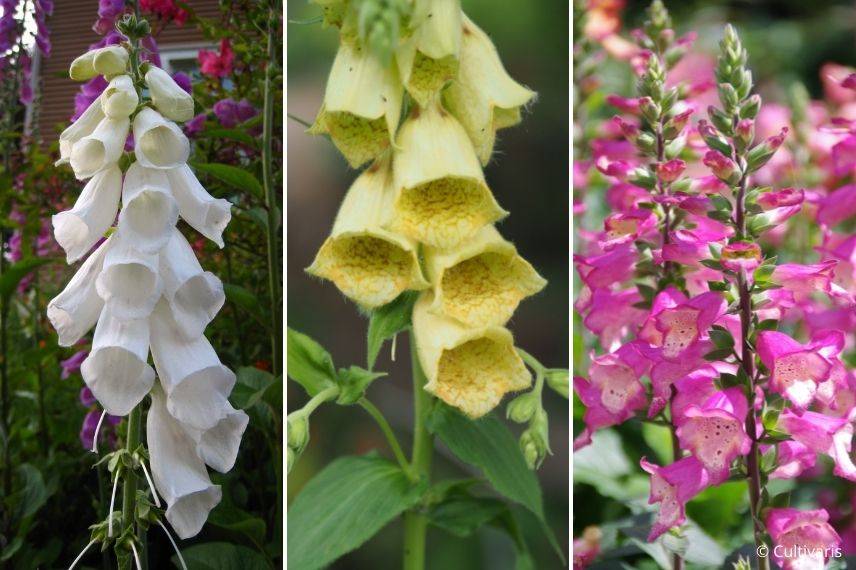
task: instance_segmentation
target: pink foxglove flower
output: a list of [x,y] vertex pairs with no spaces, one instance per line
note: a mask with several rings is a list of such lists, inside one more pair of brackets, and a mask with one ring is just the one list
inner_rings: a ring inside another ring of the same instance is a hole
[[831,227],[836,225],[843,221],[856,215],[856,184],[848,184],[837,189],[820,201],[818,208],[817,221]]
[[676,359],[681,357],[683,352],[705,336],[712,325],[725,313],[726,303],[719,293],[711,292],[702,294],[690,299],[673,287],[669,287],[655,297],[650,316],[643,325],[638,337],[654,346],[662,348],[662,356],[666,359]]
[[201,73],[214,77],[221,78],[229,76],[232,72],[234,57],[234,53],[231,47],[231,42],[227,39],[221,39],[219,53],[217,53],[207,50],[200,50],[198,56]]
[[633,275],[636,258],[636,253],[630,246],[614,248],[607,253],[589,256],[575,256],[576,266],[582,280],[589,288],[595,289],[609,286],[626,281]]
[[751,446],[751,440],[745,431],[744,427],[748,404],[741,387],[733,387],[714,394],[702,406],[690,405],[676,422],[677,434],[682,448],[689,450],[702,464],[708,472],[712,483],[717,484],[725,481],[728,477],[732,461],[738,456],[747,454]]
[[600,247],[606,251],[610,250],[618,246],[632,242],[644,236],[648,236],[656,230],[657,219],[651,211],[638,209],[609,215],[604,221],[604,237],[599,243]]
[[703,163],[709,168],[717,178],[726,183],[733,184],[739,177],[739,172],[735,163],[729,158],[717,151],[713,150],[708,150],[703,159]]
[[583,323],[587,329],[599,336],[601,346],[608,351],[615,350],[630,331],[635,329],[645,316],[645,311],[633,306],[643,300],[635,288],[619,291],[603,288],[593,291]]
[[673,159],[657,165],[657,175],[661,182],[668,183],[673,182],[679,178],[686,168],[686,164],[685,161],[678,159]]
[[594,358],[589,369],[590,380],[578,377],[574,379],[574,388],[586,408],[584,419],[586,426],[582,433],[574,440],[574,450],[578,449],[590,443],[592,433],[599,429],[624,422],[647,403],[646,391],[639,378],[647,372],[649,363],[637,350],[634,342],[621,347],[617,351]]
[[816,462],[816,452],[805,445],[797,441],[784,441],[777,444],[777,466],[775,470],[769,474],[771,479],[792,479],[797,477],[814,467]]
[[650,543],[673,527],[682,525],[686,521],[685,508],[686,503],[710,485],[709,475],[700,461],[693,456],[689,456],[681,459],[670,465],[662,467],[650,463],[643,457],[640,462],[642,469],[651,474],[649,504],[660,503],[660,509],[648,537]]
[[768,511],[765,522],[769,533],[774,543],[771,553],[774,560],[784,570],[799,570],[813,568],[822,569],[830,558],[841,556],[841,538],[829,523],[829,516],[826,510],[821,509],[806,511],[790,508],[773,508]]
[[751,276],[752,272],[760,265],[762,257],[761,249],[756,243],[736,242],[727,245],[722,248],[720,261],[723,268],[738,273],[742,273],[747,276]]
[[652,418],[665,408],[671,396],[671,387],[677,381],[689,375],[707,364],[703,356],[714,349],[714,345],[708,340],[702,340],[692,344],[682,352],[681,357],[676,359],[663,357],[663,348],[649,345],[643,343],[639,345],[639,349],[652,363],[650,374],[653,390],[653,394],[647,417]]
[[780,301],[786,300],[786,306],[791,306],[804,300],[816,292],[823,292],[830,296],[850,300],[850,295],[834,282],[835,272],[837,261],[833,260],[828,260],[820,263],[807,265],[792,263],[781,264],[776,267],[771,276],[771,281],[784,289],[789,293],[788,297],[780,298]]
[[835,463],[834,474],[851,481],[856,481],[856,466],[850,456],[853,434],[853,426],[852,419],[845,417],[835,417],[813,412],[805,412],[801,415],[786,409],[782,413],[779,419],[779,426],[796,441],[819,453],[823,453],[832,458]]

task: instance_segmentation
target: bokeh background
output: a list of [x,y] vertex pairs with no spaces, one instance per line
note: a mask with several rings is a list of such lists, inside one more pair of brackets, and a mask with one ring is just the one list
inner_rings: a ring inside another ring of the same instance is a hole
[[[749,65],[765,104],[777,104],[787,107],[797,84],[805,86],[812,100],[824,100],[822,69],[829,62],[854,67],[856,60],[856,4],[849,1],[815,0],[725,1],[711,0],[664,0],[678,36],[690,31],[699,33],[689,62],[696,68],[714,63],[725,23],[734,24],[749,54]],[[637,465],[641,456],[662,463],[669,444],[663,433],[634,419],[607,432],[596,445],[574,455],[573,536],[579,537],[589,525],[601,525],[605,543],[615,537],[611,523],[630,516],[629,501],[647,501],[648,478]],[[688,505],[688,515],[730,552],[751,540],[745,482],[730,482],[704,492]],[[589,137],[600,122],[615,115],[617,110],[602,103],[609,92],[633,97],[635,80],[628,63],[607,58],[598,65],[595,75],[601,85],[573,115],[585,119],[576,123],[577,136],[584,130]],[[851,518],[848,494],[853,484],[828,476],[800,482],[792,496],[792,504],[807,505],[829,500],[840,505],[845,526]],[[607,187],[596,183],[585,189],[586,214],[574,217],[574,229],[599,230],[607,209],[601,192]],[[574,374],[586,375],[588,367],[588,352],[597,342],[584,330],[578,314],[574,316],[573,360]],[[627,0],[621,13],[623,37],[629,38],[629,31],[642,25],[649,1]],[[649,522],[639,518],[639,544],[626,548],[633,568],[661,568],[643,550]],[[581,432],[584,408],[575,397],[573,409],[573,434]],[[617,560],[599,563],[591,568],[621,568]],[[574,272],[574,299],[582,285]],[[795,482],[777,482],[783,490]],[[640,555],[632,559],[633,549]]]
[[[493,38],[507,69],[514,78],[538,92],[539,97],[519,126],[500,132],[498,151],[484,173],[499,203],[512,214],[499,225],[502,232],[549,282],[547,289],[522,303],[509,325],[518,343],[547,366],[566,367],[569,358],[568,207],[568,56],[568,3],[561,0],[534,2],[522,0],[462,0],[464,11]],[[367,321],[331,283],[318,281],[304,273],[329,231],[341,200],[356,175],[327,139],[306,134],[304,126],[290,119],[287,123],[287,324],[319,341],[331,352],[338,367],[365,363]],[[311,443],[288,478],[289,503],[311,477],[338,456],[363,453],[375,447],[386,454],[387,446],[375,424],[361,409],[323,406],[312,417]],[[311,123],[322,100],[326,78],[338,44],[337,31],[314,25],[288,24],[287,113]],[[552,393],[544,393],[550,420],[552,454],[539,471],[549,523],[563,545],[568,535],[568,499],[567,495],[569,439],[567,402]],[[513,567],[513,550],[506,537],[489,529],[480,531],[474,539],[458,539],[434,529],[428,531],[429,569],[487,568],[501,570]],[[395,363],[391,361],[387,344],[376,368],[389,371],[389,377],[375,382],[369,393],[409,448],[412,411],[407,335],[400,335]],[[385,568],[398,566],[401,546],[400,524],[393,523],[358,551],[342,558],[332,568]],[[539,568],[561,567],[545,541],[533,527],[530,544]],[[312,19],[321,11],[303,0],[289,0],[287,17],[291,22]],[[461,466],[441,449],[434,475],[460,473]],[[289,381],[287,407],[292,411],[305,403],[306,395]]]

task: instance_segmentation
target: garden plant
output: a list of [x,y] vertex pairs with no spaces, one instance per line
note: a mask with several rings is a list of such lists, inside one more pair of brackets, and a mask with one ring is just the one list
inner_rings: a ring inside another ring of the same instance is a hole
[[[287,373],[308,395],[304,405],[287,415],[287,463],[290,471],[310,444],[311,417],[321,405],[341,406],[341,413],[368,413],[386,438],[393,460],[374,452],[337,458],[304,486],[288,509],[288,565],[299,569],[321,568],[362,545],[392,521],[401,517],[403,567],[409,570],[425,569],[430,553],[426,538],[429,527],[467,538],[487,524],[508,533],[517,553],[517,569],[559,565],[565,554],[546,521],[536,470],[549,457],[548,418],[542,402],[552,392],[568,397],[568,370],[548,367],[517,346],[506,324],[522,301],[548,284],[503,235],[497,223],[508,215],[486,183],[483,167],[493,160],[497,131],[517,125],[536,94],[509,76],[489,35],[464,13],[458,0],[364,1],[318,1],[321,17],[293,25],[321,24],[338,32],[339,44],[315,121],[305,123],[308,134],[325,135],[353,169],[361,169],[342,201],[331,231],[306,271],[333,284],[366,316],[365,365],[337,366],[322,341],[288,328]],[[374,367],[387,340],[394,360],[400,335],[407,335],[413,383],[412,440],[408,454],[384,415],[368,396],[369,388],[399,381]],[[554,560],[534,561],[517,519],[519,507],[535,518],[556,551]],[[480,476],[436,480],[431,473],[440,441],[456,460]],[[506,418],[525,427],[517,437],[495,413],[505,395],[514,393],[506,408]]]
[[[575,82],[577,86],[574,199],[578,221],[575,263],[580,282],[575,307],[592,354],[576,361],[574,386],[581,429],[575,440],[575,479],[620,502],[628,515],[586,528],[574,542],[574,565],[580,568],[625,559],[644,567],[822,568],[845,564],[844,555],[854,553],[851,498],[856,472],[851,453],[856,400],[854,368],[854,169],[852,114],[841,103],[855,100],[856,77],[844,68],[825,69],[822,79],[838,100],[812,103],[799,85],[792,88],[789,106],[765,103],[757,93],[751,69],[753,61],[734,26],[724,26],[715,65],[681,64],[692,56],[694,33],[677,36],[663,2],[655,0],[630,41],[619,33],[620,3],[598,2],[576,7]],[[626,62],[636,78],[630,97],[602,93],[596,64],[608,58]],[[618,425],[641,423],[641,448],[655,455],[626,458]],[[597,117],[606,105],[619,114],[600,123]],[[590,230],[578,222],[594,218],[603,226]]]

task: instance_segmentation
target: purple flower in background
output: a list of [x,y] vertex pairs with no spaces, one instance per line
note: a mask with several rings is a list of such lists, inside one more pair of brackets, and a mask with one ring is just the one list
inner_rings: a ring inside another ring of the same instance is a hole
[[173,80],[186,92],[189,94],[192,94],[192,83],[190,77],[186,74],[179,71],[172,75]]
[[151,36],[147,36],[141,40],[141,45],[144,49],[142,55],[142,60],[147,61],[158,67],[162,67],[161,59],[159,53],[159,49],[155,39]]
[[77,352],[67,359],[60,361],[60,365],[62,369],[61,379],[67,379],[70,375],[75,374],[79,371],[82,363],[88,355],[88,351],[82,350]]
[[35,41],[38,48],[45,56],[50,56],[51,50],[51,44],[49,35],[49,31],[46,24],[46,17],[52,14],[54,6],[52,0],[39,0],[35,3],[33,16],[36,23],[36,30]]
[[213,107],[213,111],[223,127],[227,128],[231,128],[252,118],[259,113],[245,98],[238,102],[228,98],[217,102]]
[[19,92],[19,101],[25,105],[29,105],[33,100],[33,93],[31,83],[32,61],[28,54],[22,53],[19,60],[22,72],[22,79]]
[[[100,410],[94,409],[87,413],[84,419],[79,435],[82,446],[89,451],[93,448],[95,434],[101,414]],[[117,425],[121,419],[117,416],[107,415],[103,424],[99,435],[103,438],[104,434],[107,433],[111,448],[115,443],[115,435],[112,430],[106,428]]]
[[123,12],[125,7],[125,0],[99,0],[98,19],[93,26],[93,30],[100,35],[107,33],[114,27],[116,21]]
[[185,134],[189,137],[194,137],[200,133],[204,128],[204,124],[207,117],[206,113],[202,113],[197,115],[189,121],[185,122],[184,129]]
[[83,406],[90,407],[96,403],[96,399],[90,389],[86,386],[81,388],[79,395],[79,399]]
[[82,85],[79,92],[75,96],[75,112],[71,119],[73,121],[80,117],[83,113],[101,94],[109,86],[103,76],[99,75]]
[[14,263],[18,261],[22,258],[22,234],[20,230],[15,230],[12,234],[8,242],[6,256],[9,261]]

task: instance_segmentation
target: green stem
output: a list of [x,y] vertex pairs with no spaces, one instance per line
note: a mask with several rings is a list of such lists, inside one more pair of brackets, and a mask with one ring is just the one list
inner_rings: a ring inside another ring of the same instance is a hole
[[387,440],[397,461],[410,480],[414,482],[418,482],[418,477],[414,472],[403,451],[390,425],[380,410],[364,397],[357,402],[373,418],[380,428]]
[[[415,338],[411,332],[410,337],[410,346],[414,396],[414,433],[411,466],[416,476],[420,479],[424,477],[429,480],[432,460],[433,446],[433,436],[427,428],[426,420],[432,404],[431,396],[424,390],[424,386],[427,381],[419,363],[415,345]],[[425,570],[425,554],[427,527],[427,516],[417,507],[406,512],[404,516],[404,537],[403,570]]]
[[[122,510],[122,526],[126,529],[134,524],[135,518],[136,495],[137,485],[136,475],[130,468],[123,471],[124,476],[123,487]],[[125,449],[132,453],[139,445],[140,439],[141,408],[138,404],[130,413],[127,422],[127,429]],[[123,557],[125,562],[124,569],[131,570],[134,565],[130,556]]]
[[274,126],[273,109],[274,105],[273,80],[273,71],[276,66],[276,34],[278,30],[279,12],[277,8],[278,1],[272,2],[268,26],[267,49],[267,60],[265,72],[262,158],[263,182],[267,214],[267,242],[268,286],[270,298],[270,308],[272,323],[271,340],[272,362],[272,370],[274,377],[280,373],[280,351],[282,344],[282,326],[279,284],[278,222],[276,218],[277,207],[276,190],[273,184],[272,164],[273,160],[272,138]]

